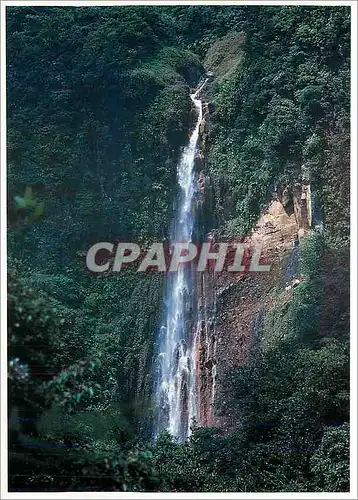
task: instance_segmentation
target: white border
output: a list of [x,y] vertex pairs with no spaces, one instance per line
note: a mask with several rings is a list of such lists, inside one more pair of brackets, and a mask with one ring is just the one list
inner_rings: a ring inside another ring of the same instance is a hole
[[179,0],[92,0],[0,0],[2,4],[10,6],[77,6],[119,6],[142,5],[160,5],[164,6],[177,5],[216,5],[220,6],[227,5],[235,6],[246,5],[300,5],[304,6],[309,5],[317,6],[321,5],[326,6],[353,6],[356,0],[243,0]]
[[[357,354],[357,251],[357,230],[358,226],[357,215],[357,81],[357,3],[353,0],[287,0],[265,1],[260,0],[230,1],[174,0],[104,1],[67,0],[53,1],[39,0],[21,1],[1,0],[1,162],[1,307],[1,411],[1,499],[45,499],[52,498],[61,499],[65,498],[80,499],[84,498],[95,499],[135,499],[139,498],[154,499],[160,498],[169,499],[187,498],[200,499],[214,498],[223,499],[245,498],[250,499],[304,498],[309,499],[357,499]],[[164,5],[204,5],[296,5],[351,6],[351,46],[352,50],[351,85],[351,239],[351,404],[351,493],[345,493],[184,493],[157,493],[105,492],[101,493],[89,492],[31,493],[8,493],[7,488],[7,341],[6,337],[7,325],[6,295],[7,291],[6,274],[6,116],[5,106],[6,96],[5,74],[6,70],[5,51],[5,6],[93,6]]]

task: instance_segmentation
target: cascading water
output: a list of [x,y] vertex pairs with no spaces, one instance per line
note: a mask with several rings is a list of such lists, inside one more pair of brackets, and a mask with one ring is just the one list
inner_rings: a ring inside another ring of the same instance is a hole
[[[155,389],[156,409],[155,436],[165,429],[180,441],[184,441],[189,435],[191,419],[196,415],[195,379],[194,324],[196,313],[195,287],[196,288],[195,272],[191,266],[179,267],[178,271],[168,273],[166,284],[165,319],[164,323],[159,330],[158,341],[159,354],[156,361]],[[190,96],[198,115],[195,127],[190,138],[189,143],[184,149],[178,164],[177,175],[180,190],[177,208],[170,235],[170,244],[176,243],[187,243],[192,241],[196,217],[195,208],[193,203],[196,190],[196,177],[194,165],[198,149],[199,129],[202,118],[202,103],[198,97],[206,81]]]

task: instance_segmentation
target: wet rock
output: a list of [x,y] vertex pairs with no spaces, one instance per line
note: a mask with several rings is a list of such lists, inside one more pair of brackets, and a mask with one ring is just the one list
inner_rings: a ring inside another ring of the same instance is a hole
[[211,369],[213,366],[213,361],[210,359],[204,363],[204,366],[209,369]]
[[279,199],[285,211],[289,216],[293,214],[294,212],[294,206],[293,193],[287,186],[283,188],[279,187],[277,190],[278,199]]
[[205,186],[206,182],[205,175],[203,171],[200,171],[197,182],[199,192],[204,195],[205,191]]

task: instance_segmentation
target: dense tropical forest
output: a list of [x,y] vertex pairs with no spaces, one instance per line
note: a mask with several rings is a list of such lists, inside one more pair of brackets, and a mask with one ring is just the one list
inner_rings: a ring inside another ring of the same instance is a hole
[[[107,7],[7,6],[7,127],[8,225],[9,483],[10,491],[159,491],[176,492],[349,491],[349,291],[350,7],[306,6],[137,6]],[[277,186],[287,186],[300,179],[303,164],[322,212],[323,228],[309,235],[299,249],[299,272],[305,277],[287,301],[273,309],[264,321],[264,341],[247,361],[237,365],[223,383],[226,407],[219,402],[218,414],[230,407],[231,428],[202,426],[194,421],[190,438],[182,444],[164,432],[153,442],[152,359],[156,330],[163,303],[163,274],[137,272],[131,267],[118,274],[94,276],[85,267],[87,249],[98,241],[137,241],[143,248],[168,236],[176,188],[176,167],[182,146],[186,143],[193,121],[190,93],[207,73],[210,77],[205,97],[213,104],[205,156],[214,194],[206,225],[226,238],[247,234],[270,201]]]

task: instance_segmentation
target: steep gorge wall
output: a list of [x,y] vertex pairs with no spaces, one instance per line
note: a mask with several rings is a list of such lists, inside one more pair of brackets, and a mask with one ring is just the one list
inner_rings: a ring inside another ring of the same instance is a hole
[[257,345],[263,340],[262,335],[265,316],[271,311],[289,300],[295,287],[299,284],[303,277],[296,277],[298,261],[298,247],[302,238],[310,234],[314,222],[310,181],[302,167],[300,175],[291,185],[277,186],[272,199],[248,234],[244,238],[222,235],[221,228],[216,226],[216,199],[207,158],[211,143],[210,130],[210,120],[216,104],[207,101],[204,105],[203,119],[200,126],[200,158],[198,176],[199,199],[202,207],[202,225],[205,231],[204,240],[212,242],[226,241],[230,244],[236,241],[243,241],[251,248],[262,248],[262,262],[271,266],[270,270],[265,272],[252,272],[246,267],[245,271],[239,273],[226,270],[216,273],[210,268],[202,274],[198,284],[199,317],[197,335],[197,389],[199,408],[198,422],[202,425],[214,425],[228,429],[235,425],[235,419],[225,401],[225,380],[237,365],[248,363],[255,354]]

